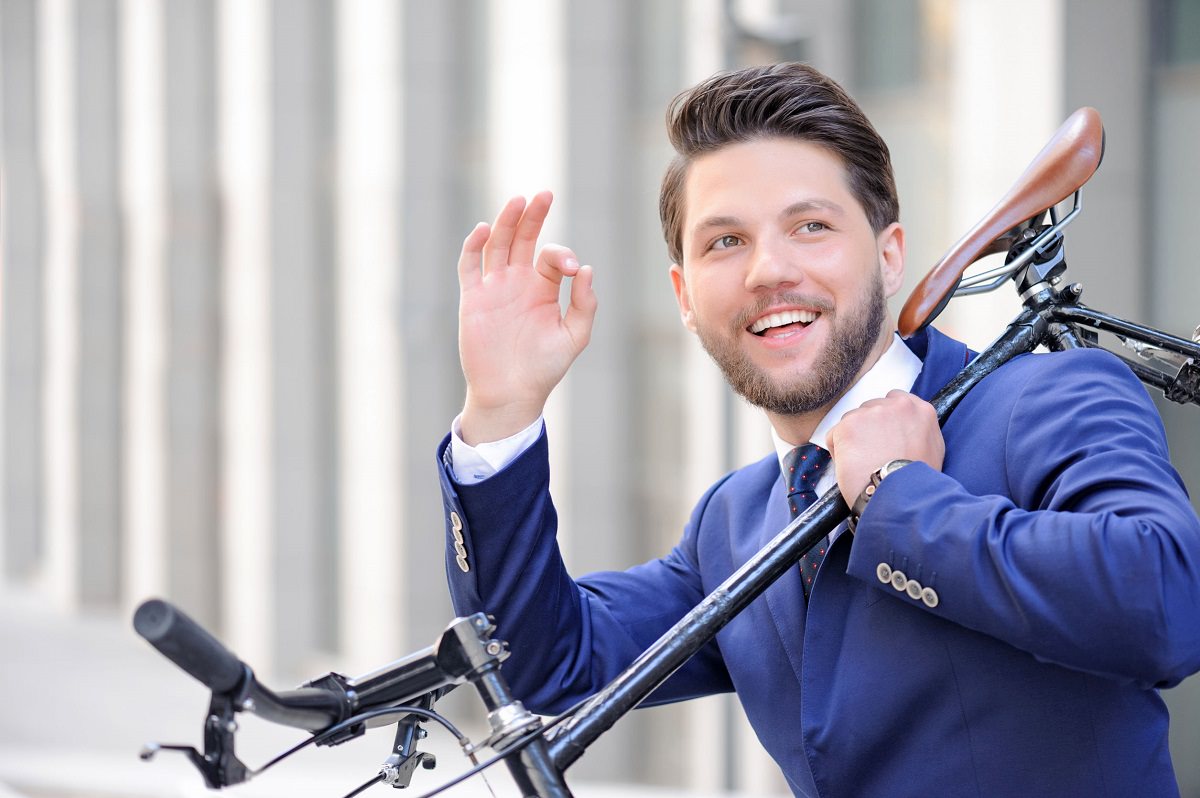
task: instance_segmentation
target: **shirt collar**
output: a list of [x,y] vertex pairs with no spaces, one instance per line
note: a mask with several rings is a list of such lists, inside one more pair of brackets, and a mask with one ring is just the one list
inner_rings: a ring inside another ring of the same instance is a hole
[[[922,362],[903,342],[898,334],[894,333],[889,347],[871,367],[830,409],[817,425],[809,441],[826,449],[826,437],[830,429],[837,424],[846,413],[873,398],[882,398],[890,391],[896,389],[907,391],[911,389],[922,367]],[[781,468],[785,457],[797,445],[784,440],[772,426],[771,433]]]

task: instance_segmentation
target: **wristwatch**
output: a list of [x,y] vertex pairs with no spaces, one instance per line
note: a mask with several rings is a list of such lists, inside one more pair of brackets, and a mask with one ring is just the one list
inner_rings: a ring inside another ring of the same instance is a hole
[[867,505],[879,486],[886,477],[912,462],[907,459],[893,459],[885,464],[870,475],[868,483],[856,499],[851,509],[851,513],[848,523],[849,530],[853,533],[860,517],[865,510]]

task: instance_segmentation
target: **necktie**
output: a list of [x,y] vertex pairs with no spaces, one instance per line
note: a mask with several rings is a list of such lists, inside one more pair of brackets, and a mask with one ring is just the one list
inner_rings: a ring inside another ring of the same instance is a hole
[[[787,486],[787,497],[791,515],[793,519],[808,508],[817,498],[816,487],[821,475],[830,463],[830,453],[815,444],[809,443],[791,450],[784,459],[784,475]],[[821,560],[825,554],[827,543],[822,542],[805,554],[800,563],[804,597],[808,598]]]

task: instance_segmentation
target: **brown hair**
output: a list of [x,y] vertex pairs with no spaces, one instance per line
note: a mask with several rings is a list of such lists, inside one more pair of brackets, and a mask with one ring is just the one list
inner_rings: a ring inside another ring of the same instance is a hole
[[676,96],[667,108],[668,136],[677,153],[667,170],[661,186],[659,208],[664,235],[672,262],[682,263],[683,190],[689,166],[696,157],[734,143],[769,137],[793,138],[817,143],[840,157],[845,165],[850,190],[861,204],[875,233],[899,219],[899,209],[889,149],[855,101],[836,82],[804,63],[779,63],[717,74]]

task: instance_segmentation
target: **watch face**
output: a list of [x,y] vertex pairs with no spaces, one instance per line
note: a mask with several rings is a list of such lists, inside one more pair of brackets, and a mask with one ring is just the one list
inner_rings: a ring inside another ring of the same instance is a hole
[[880,475],[881,479],[891,474],[913,461],[902,459],[896,459],[885,464],[880,470]]

